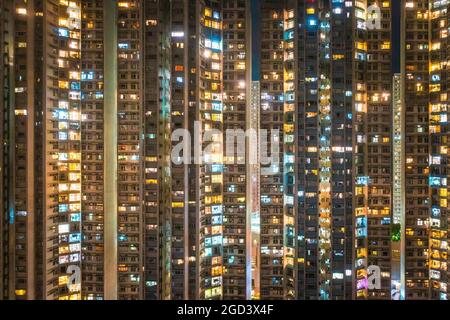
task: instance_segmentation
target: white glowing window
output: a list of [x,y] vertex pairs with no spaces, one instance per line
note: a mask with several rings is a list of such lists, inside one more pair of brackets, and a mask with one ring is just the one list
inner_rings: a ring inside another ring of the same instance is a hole
[[25,8],[16,8],[16,13],[20,15],[26,15],[27,13],[27,9]]
[[171,33],[172,37],[177,38],[184,37],[184,32],[180,31],[175,31]]
[[60,234],[64,233],[68,233],[70,229],[70,228],[69,224],[60,224],[58,227],[58,233]]

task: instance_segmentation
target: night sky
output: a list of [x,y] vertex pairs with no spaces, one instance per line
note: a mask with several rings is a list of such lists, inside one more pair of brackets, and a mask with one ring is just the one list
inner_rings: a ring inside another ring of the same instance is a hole
[[252,0],[252,31],[253,35],[252,40],[253,42],[252,46],[253,56],[252,64],[253,62],[252,71],[252,77],[254,81],[260,81],[260,67],[259,69],[260,54],[259,50],[260,44],[260,38],[259,27],[260,19],[259,0]]
[[[260,68],[259,70],[260,54],[259,50],[260,44],[260,35],[259,31],[260,15],[259,4],[260,0],[252,0],[252,22],[253,38],[252,36],[253,46],[252,50],[253,52],[253,60],[252,77],[254,81],[259,81],[260,77]],[[392,3],[392,48],[393,52],[392,71],[394,73],[400,72],[400,9],[401,1],[393,0]]]

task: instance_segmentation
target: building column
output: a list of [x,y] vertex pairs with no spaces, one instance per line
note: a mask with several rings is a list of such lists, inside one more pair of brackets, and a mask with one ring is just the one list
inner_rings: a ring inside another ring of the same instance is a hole
[[117,112],[118,107],[117,100],[117,12],[116,1],[112,0],[105,0],[104,3],[104,68],[104,296],[106,300],[116,300],[118,293],[117,258],[117,150],[118,129]]

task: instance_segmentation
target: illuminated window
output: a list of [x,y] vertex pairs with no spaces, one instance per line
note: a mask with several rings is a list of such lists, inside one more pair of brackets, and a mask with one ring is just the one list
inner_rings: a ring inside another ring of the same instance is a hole
[[27,15],[27,9],[25,8],[16,8],[16,13],[20,15]]

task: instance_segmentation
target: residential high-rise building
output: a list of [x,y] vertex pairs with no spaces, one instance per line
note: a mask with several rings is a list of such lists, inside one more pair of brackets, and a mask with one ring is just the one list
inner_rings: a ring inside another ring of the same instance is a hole
[[[253,175],[250,158],[254,155],[250,146],[257,141],[251,139],[257,136],[257,127],[252,123],[254,111],[251,104],[252,82],[251,36],[252,32],[250,2],[241,0],[226,0],[222,2],[223,28],[223,125],[224,143],[223,147],[224,161],[223,191],[224,247],[223,259],[224,263],[223,283],[224,287],[223,299],[250,299],[251,295],[251,216],[255,199],[252,196],[253,187],[251,179]],[[228,143],[233,134],[237,135],[235,140]],[[247,131],[249,129],[253,129],[253,132]]]
[[395,300],[404,300],[405,296],[405,221],[405,189],[404,185],[405,181],[405,160],[404,135],[406,123],[405,122],[405,110],[403,102],[402,75],[397,73],[393,78],[392,100],[393,104],[392,113],[392,173],[393,180],[392,185],[392,224],[396,228],[392,230],[391,239],[391,254],[392,258],[391,263],[391,297]]
[[36,299],[36,274],[35,269],[37,265],[35,248],[36,208],[36,180],[34,168],[35,146],[35,111],[33,107],[36,103],[35,90],[35,70],[34,37],[32,31],[35,27],[35,16],[29,17],[28,12],[34,12],[33,3],[25,1],[21,2],[4,1],[1,6],[2,68],[1,76],[2,80],[2,209],[2,269],[3,281],[2,296],[18,299]]
[[[393,0],[259,0],[261,19],[254,29],[251,0],[14,0],[0,1],[0,299],[96,300],[267,299],[309,300],[382,299],[448,299],[448,176],[449,0],[401,0],[401,72],[394,74]],[[253,58],[252,36],[260,40],[259,57]],[[252,80],[252,69],[257,63],[261,79]]]
[[[283,252],[284,237],[283,200],[283,169],[278,160],[282,158],[283,149],[281,144],[282,138],[281,133],[283,129],[283,99],[284,95],[283,82],[283,36],[284,6],[283,1],[261,1],[261,20],[260,33],[261,37],[260,60],[260,71],[261,75],[260,84],[261,99],[260,104],[260,129],[267,131],[260,134],[261,146],[266,145],[266,150],[261,150],[260,204],[260,299],[281,299],[285,298],[283,278],[285,270]],[[273,164],[269,159],[269,152],[273,159]]]
[[[274,267],[261,275],[262,298],[315,299],[389,298],[390,286],[390,234],[391,152],[390,147],[391,91],[390,0],[379,3],[372,1],[343,2],[337,1],[268,1],[262,1],[261,55],[261,128],[278,128],[282,133],[279,139],[280,165],[269,166],[270,176],[261,168],[261,212],[262,230],[261,239],[262,271],[273,263]],[[368,279],[371,264],[377,264],[381,268],[382,288],[369,288]],[[271,224],[264,228],[264,215],[270,213]],[[272,285],[279,289],[267,292]],[[264,260],[266,253],[270,259]]]
[[[250,295],[251,271],[249,245],[251,201],[246,200],[247,189],[253,187],[246,178],[250,170],[245,161],[247,151],[244,143],[244,159],[230,159],[224,166],[223,129],[246,129],[251,121],[249,114],[251,70],[250,5],[248,1],[175,0],[171,1],[37,1],[2,2],[2,136],[2,297],[32,299],[125,299],[246,298]],[[171,141],[171,133],[177,129],[186,129],[193,133],[190,146],[193,156],[183,149],[184,163],[174,163],[171,154],[179,141]],[[204,153],[196,153],[200,144]]]
[[256,300],[260,299],[261,285],[260,286],[261,274],[261,226],[260,203],[260,153],[259,132],[261,100],[260,83],[259,81],[252,81],[251,94],[251,103],[248,128],[250,130],[255,130],[257,134],[257,144],[249,150],[249,154],[253,154],[255,163],[250,163],[249,173],[248,177],[249,191],[247,197],[251,197],[251,203],[247,204],[250,206],[250,247],[250,256],[251,260],[250,264],[251,268],[251,277],[250,294],[250,298]]
[[380,267],[375,272],[379,273],[380,278],[376,286],[368,291],[368,299],[391,299],[391,266],[393,257],[391,253],[391,230],[395,224],[392,214],[392,154],[393,134],[392,127],[393,89],[392,64],[393,58],[391,41],[392,33],[392,1],[367,1],[367,64],[366,68],[367,108],[366,138],[367,142],[367,173],[369,178],[368,197],[367,236],[368,240],[367,247],[368,265]]
[[1,146],[0,153],[0,200],[0,210],[1,214],[0,225],[0,298],[8,298],[11,286],[10,281],[14,279],[10,274],[10,262],[11,242],[10,237],[13,233],[10,227],[10,213],[12,208],[10,197],[10,171],[11,142],[10,138],[11,124],[13,116],[9,107],[11,103],[11,70],[12,66],[11,62],[12,48],[12,16],[11,12],[12,8],[12,1],[4,1],[0,6],[0,19],[2,22],[0,25],[0,52],[1,56],[0,69],[0,126],[1,124],[0,139]]
[[448,185],[447,141],[448,88],[448,5],[447,1],[416,0],[418,1],[402,1],[402,75],[406,125],[404,134],[405,144],[405,211],[406,215],[405,236],[405,299],[448,299],[448,293],[448,221],[447,217]]

